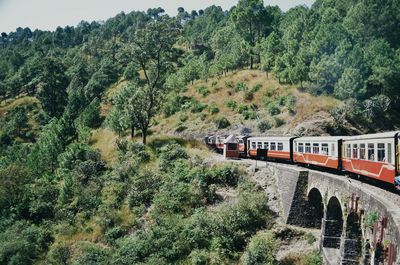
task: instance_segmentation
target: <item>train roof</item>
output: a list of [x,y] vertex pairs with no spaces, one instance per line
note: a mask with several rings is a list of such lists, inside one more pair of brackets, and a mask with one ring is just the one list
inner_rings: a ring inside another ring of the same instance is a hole
[[295,137],[291,136],[285,137],[269,136],[265,136],[263,137],[252,137],[248,138],[248,140],[259,141],[288,141],[293,138]]
[[315,136],[313,137],[300,137],[295,139],[295,141],[308,141],[312,142],[313,141],[336,141],[348,138],[345,136]]
[[397,135],[395,134],[400,134],[400,132],[398,131],[392,131],[390,132],[378,133],[374,134],[370,134],[353,136],[348,137],[344,140],[350,141],[351,140],[377,139],[386,138],[393,138]]

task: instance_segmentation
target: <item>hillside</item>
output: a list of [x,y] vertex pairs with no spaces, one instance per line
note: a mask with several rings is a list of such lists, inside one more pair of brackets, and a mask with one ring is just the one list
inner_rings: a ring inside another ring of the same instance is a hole
[[[265,73],[255,70],[242,70],[228,73],[227,75],[219,78],[213,78],[207,81],[195,81],[193,85],[188,85],[187,89],[182,95],[187,97],[193,102],[187,106],[183,106],[181,111],[169,117],[157,117],[158,125],[154,127],[155,131],[171,134],[202,136],[213,133],[235,133],[240,134],[244,128],[248,128],[252,134],[278,134],[283,135],[301,133],[303,129],[308,129],[310,134],[324,134],[323,128],[318,128],[324,122],[331,123],[329,111],[339,105],[340,101],[328,96],[314,96],[302,91],[295,85],[283,85],[270,75],[268,79]],[[215,121],[222,117],[226,117],[230,124],[227,128],[217,128]],[[266,127],[259,128],[262,123],[266,123]],[[308,126],[303,122],[309,122]]]

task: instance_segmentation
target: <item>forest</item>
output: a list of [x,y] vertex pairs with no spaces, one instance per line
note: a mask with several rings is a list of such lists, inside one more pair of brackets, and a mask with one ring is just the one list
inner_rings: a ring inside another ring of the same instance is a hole
[[[32,30],[28,28],[17,28],[15,32],[0,33],[0,264],[278,264],[276,253],[280,238],[269,230],[274,224],[273,214],[266,204],[268,197],[246,178],[246,172],[239,166],[210,164],[186,148],[200,145],[187,140],[166,137],[150,138],[159,120],[189,109],[200,113],[205,107],[184,94],[188,86],[199,80],[218,79],[238,70],[251,69],[263,71],[266,77],[276,79],[279,84],[295,85],[301,91],[316,96],[328,96],[344,102],[330,112],[337,125],[332,132],[344,132],[344,124],[361,127],[365,133],[399,128],[400,94],[400,0],[316,0],[312,7],[297,6],[285,12],[260,0],[241,0],[228,11],[214,5],[200,10],[187,11],[179,7],[175,16],[168,16],[162,8],[120,13],[106,21],[81,22],[76,26],[59,27],[54,31]],[[111,163],[91,143],[93,130],[105,126],[118,136],[116,141],[108,143],[116,148],[117,156]],[[223,203],[216,192],[221,186],[237,190],[238,196],[235,203]],[[273,116],[278,104],[274,99],[267,102],[264,106]],[[229,127],[229,119],[222,117],[215,120],[216,128]],[[321,264],[317,254],[304,259],[304,264]],[[251,99],[258,88],[245,91],[245,97]],[[251,118],[258,109],[242,110]],[[259,121],[259,128],[270,127],[264,121]],[[124,84],[120,89],[109,89],[116,84]],[[287,98],[288,110],[293,99]],[[199,94],[210,92],[199,89]]]

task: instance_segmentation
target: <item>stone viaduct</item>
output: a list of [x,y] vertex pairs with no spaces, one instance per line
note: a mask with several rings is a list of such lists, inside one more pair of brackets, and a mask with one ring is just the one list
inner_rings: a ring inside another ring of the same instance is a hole
[[362,182],[342,176],[290,165],[277,164],[268,162],[265,169],[267,174],[275,177],[281,198],[283,219],[286,223],[299,226],[321,229],[321,249],[325,264],[365,264],[365,260],[380,260],[381,264],[395,265],[400,263],[400,206],[396,202],[400,202],[400,196]]

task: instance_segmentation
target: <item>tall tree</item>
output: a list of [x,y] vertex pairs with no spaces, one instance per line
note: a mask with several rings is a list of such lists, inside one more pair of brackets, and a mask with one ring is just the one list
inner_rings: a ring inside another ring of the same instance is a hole
[[38,89],[37,94],[38,98],[42,103],[44,109],[50,116],[54,116],[59,117],[62,113],[67,102],[67,94],[66,89],[68,85],[68,80],[65,74],[65,68],[63,64],[58,59],[49,57],[43,59],[42,64],[41,72],[37,80],[38,82]]
[[236,28],[245,40],[249,43],[250,47],[250,68],[253,69],[254,57],[254,53],[253,49],[262,36],[265,36],[265,30],[267,25],[268,15],[265,8],[262,0],[240,0],[237,5],[234,9],[231,15]]
[[149,22],[144,28],[136,30],[130,39],[129,48],[133,60],[138,62],[140,70],[143,73],[144,79],[140,84],[137,90],[137,95],[141,100],[132,100],[131,104],[135,109],[139,109],[142,113],[139,117],[146,117],[140,119],[139,126],[142,132],[143,143],[146,144],[147,135],[151,120],[156,114],[159,109],[162,99],[165,94],[165,87],[164,85],[167,74],[172,68],[171,58],[173,54],[173,45],[175,44],[177,35],[179,30],[177,21],[166,16],[163,16],[157,20]]

